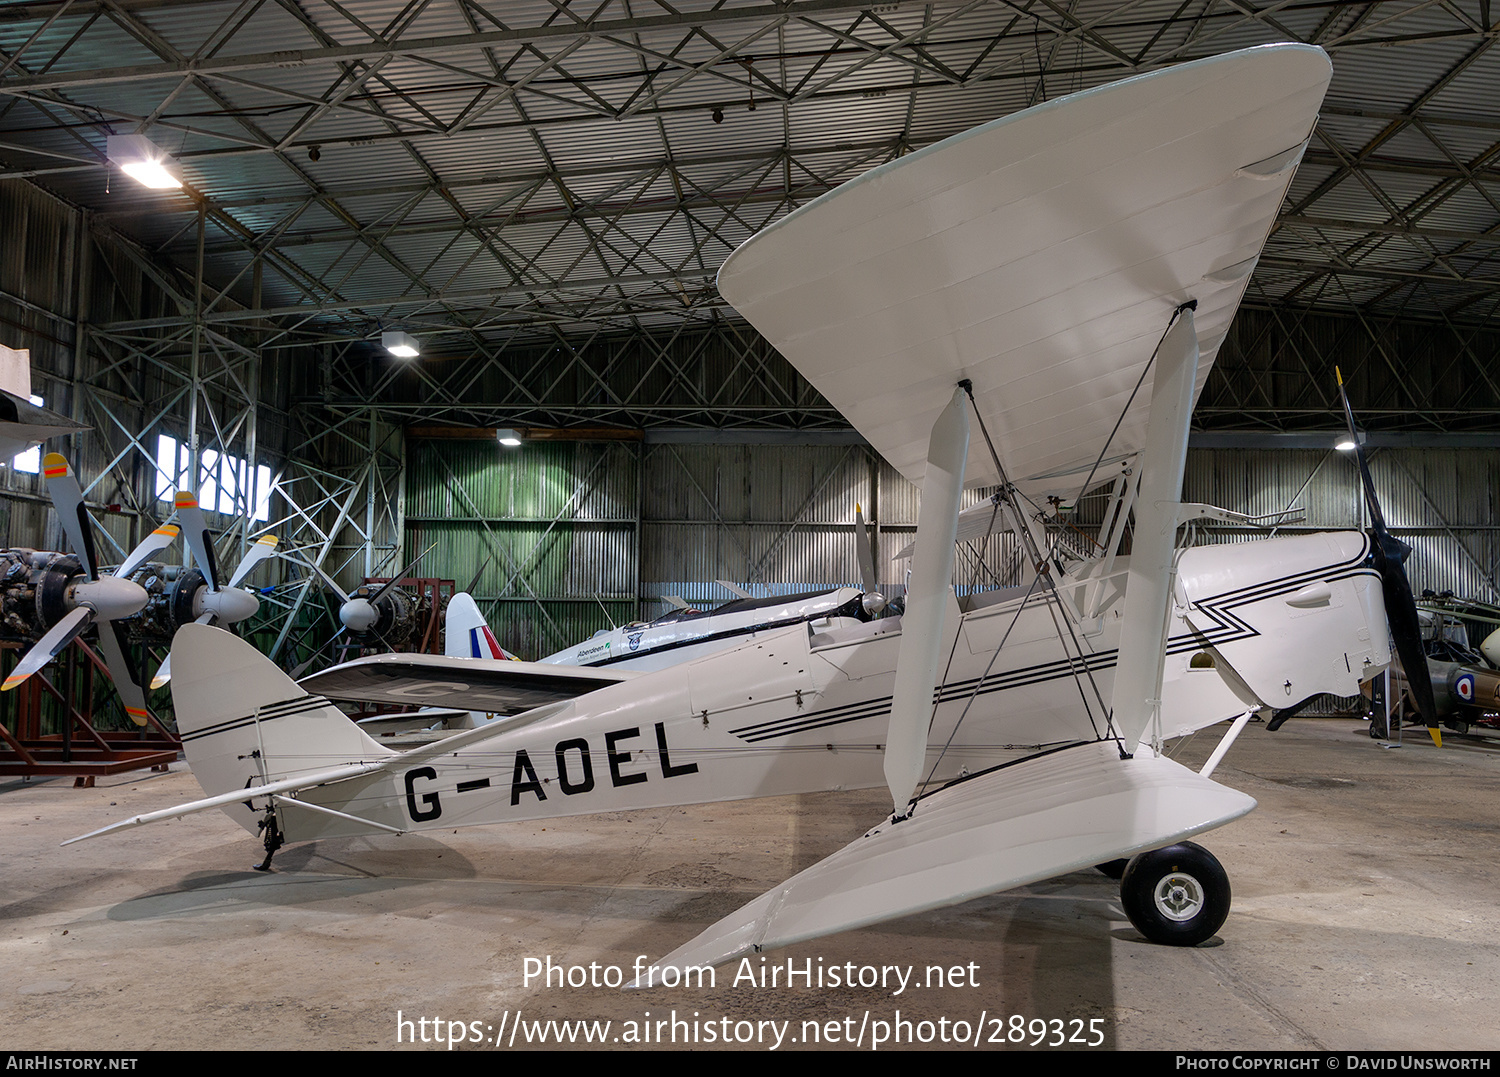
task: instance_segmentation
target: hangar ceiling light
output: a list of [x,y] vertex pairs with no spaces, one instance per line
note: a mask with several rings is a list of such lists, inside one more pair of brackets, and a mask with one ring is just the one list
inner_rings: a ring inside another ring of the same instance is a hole
[[382,345],[390,354],[399,358],[414,358],[420,356],[420,350],[417,339],[402,331],[385,331],[382,335]]
[[149,188],[157,190],[181,188],[183,184],[177,173],[176,164],[170,155],[142,134],[108,135],[106,139],[106,154],[109,160],[138,182]]

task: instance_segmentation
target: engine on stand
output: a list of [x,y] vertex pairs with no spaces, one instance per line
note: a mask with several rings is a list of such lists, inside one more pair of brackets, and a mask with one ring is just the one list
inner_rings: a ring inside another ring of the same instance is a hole
[[378,646],[383,650],[404,650],[418,628],[417,603],[409,592],[384,580],[364,584],[351,593],[340,608],[340,621],[362,647]]
[[[72,554],[21,548],[0,550],[0,639],[32,642],[40,638],[72,609],[71,588],[86,578],[79,558]],[[204,576],[198,569],[147,561],[123,577],[146,591],[147,603],[139,612],[119,621],[131,644],[168,647],[178,629],[202,616]],[[402,620],[411,621],[410,610],[396,614],[393,630],[399,632]],[[410,606],[411,598],[394,591],[400,597],[389,604],[397,607],[402,599]],[[382,602],[382,625],[389,611]]]
[[159,646],[170,645],[178,628],[195,620],[198,614],[193,611],[199,592],[205,584],[203,573],[197,569],[148,562],[127,577],[146,591],[148,596],[147,604],[138,614],[122,622],[132,643]]

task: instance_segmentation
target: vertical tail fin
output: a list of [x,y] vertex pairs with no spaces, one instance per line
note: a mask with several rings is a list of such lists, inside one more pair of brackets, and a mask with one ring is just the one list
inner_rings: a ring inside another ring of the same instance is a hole
[[450,599],[446,608],[446,629],[445,656],[452,657],[520,660],[500,646],[471,595],[460,591]]
[[[352,763],[376,760],[395,754],[374,741],[325,698],[310,695],[250,645],[228,632],[204,625],[186,624],[175,634],[172,652],[172,697],[186,758],[206,796],[213,796],[243,787],[309,774]],[[242,803],[224,809],[251,834],[257,831],[258,814]]]

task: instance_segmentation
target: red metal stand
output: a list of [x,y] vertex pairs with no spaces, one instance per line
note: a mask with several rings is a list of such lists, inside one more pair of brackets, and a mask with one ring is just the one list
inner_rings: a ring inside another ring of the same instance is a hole
[[[26,682],[0,698],[0,776],[77,776],[75,784],[92,785],[94,776],[147,768],[164,768],[177,758],[181,742],[151,715],[145,728],[122,731],[95,729],[93,708],[96,675],[109,676],[101,657],[79,639],[52,666],[31,676]],[[27,644],[0,642],[0,676],[16,665]],[[58,733],[43,733],[48,724],[62,727]]]

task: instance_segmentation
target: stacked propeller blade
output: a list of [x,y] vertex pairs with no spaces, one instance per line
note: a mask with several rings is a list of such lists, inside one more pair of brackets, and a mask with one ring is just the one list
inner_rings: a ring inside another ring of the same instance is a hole
[[128,656],[123,630],[116,622],[140,611],[149,599],[146,590],[124,578],[154,553],[170,544],[178,536],[179,528],[168,525],[153,530],[111,575],[101,577],[81,488],[70,465],[61,454],[48,453],[43,468],[49,490],[69,541],[84,567],[84,579],[70,587],[68,597],[74,608],[47,632],[22,659],[0,690],[11,690],[49,662],[94,621],[102,621],[98,642],[127,713],[136,724],[145,725],[147,718],[145,696]]
[[1413,594],[1403,565],[1412,548],[1389,533],[1374,487],[1367,461],[1340,373],[1336,368],[1340,396],[1358,463],[1364,497],[1371,520],[1372,557],[1381,579],[1385,607],[1393,641],[1414,702],[1435,743],[1442,746],[1430,673],[1422,643],[1420,625]]
[[[188,545],[204,578],[204,584],[193,597],[192,608],[196,623],[232,625],[253,616],[259,609],[259,600],[254,594],[237,586],[260,562],[274,554],[279,539],[271,535],[263,536],[254,543],[241,560],[226,585],[221,586],[214,547],[198,499],[188,491],[178,491],[173,502]],[[170,654],[150,682],[153,689],[161,688],[170,681]]]
[[205,518],[196,496],[187,491],[179,490],[175,496],[174,503],[177,515],[185,534],[185,540],[194,557],[210,591],[219,591],[219,581],[215,551],[209,536]]
[[855,522],[857,531],[856,540],[857,560],[861,578],[862,602],[867,613],[873,617],[883,611],[887,603],[885,597],[881,591],[875,567],[873,551],[867,526],[863,516],[861,506],[856,502]]

